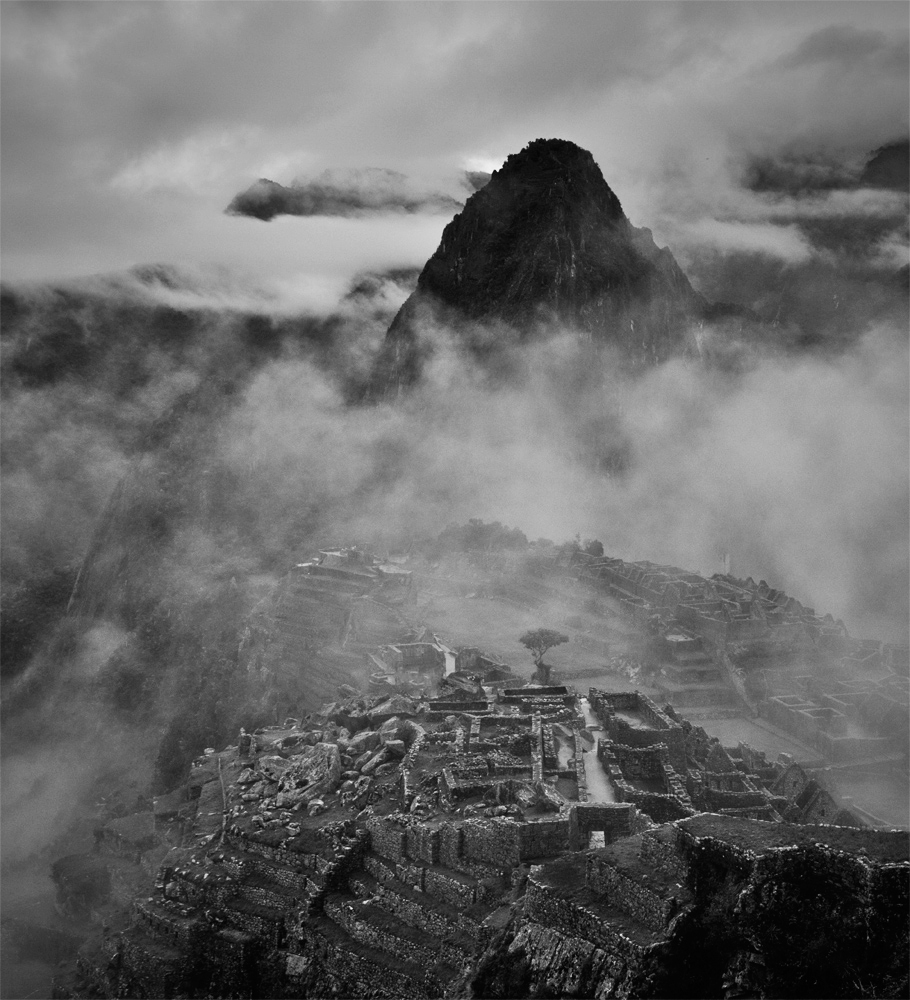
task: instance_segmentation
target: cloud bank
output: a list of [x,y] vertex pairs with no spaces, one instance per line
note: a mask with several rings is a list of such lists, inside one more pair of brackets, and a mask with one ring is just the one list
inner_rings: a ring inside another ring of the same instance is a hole
[[330,170],[309,181],[297,180],[287,187],[264,178],[234,197],[226,210],[230,215],[243,215],[267,221],[278,215],[355,217],[401,212],[452,216],[464,203],[444,192],[427,189],[400,172],[378,168],[365,168],[351,171]]

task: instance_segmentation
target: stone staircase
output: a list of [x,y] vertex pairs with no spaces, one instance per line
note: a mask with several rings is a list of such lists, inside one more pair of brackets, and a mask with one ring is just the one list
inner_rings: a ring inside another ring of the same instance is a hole
[[463,856],[451,859],[458,868],[427,860],[411,858],[374,840],[372,847],[362,857],[360,866],[348,872],[343,884],[340,880],[326,891],[322,907],[323,917],[337,926],[363,954],[383,954],[392,968],[403,969],[402,963],[410,963],[412,970],[409,974],[425,996],[439,996],[451,991],[472,959],[488,944],[494,932],[488,920],[502,904],[504,894],[511,888],[510,873]]

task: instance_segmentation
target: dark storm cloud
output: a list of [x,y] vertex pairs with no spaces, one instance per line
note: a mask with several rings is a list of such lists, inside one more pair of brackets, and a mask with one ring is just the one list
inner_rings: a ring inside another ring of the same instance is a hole
[[235,196],[226,210],[228,214],[249,216],[266,222],[278,215],[358,217],[399,212],[451,215],[461,208],[462,202],[441,191],[425,190],[400,172],[377,168],[341,172],[329,170],[309,181],[298,180],[288,187],[263,178]]
[[744,166],[742,182],[750,190],[762,192],[781,192],[798,195],[814,192],[852,189],[860,187],[881,188],[905,192],[910,191],[910,143],[907,139],[885,144],[866,157],[847,162],[828,151],[817,150],[812,153],[792,155],[783,154],[777,157],[764,155],[755,157]]

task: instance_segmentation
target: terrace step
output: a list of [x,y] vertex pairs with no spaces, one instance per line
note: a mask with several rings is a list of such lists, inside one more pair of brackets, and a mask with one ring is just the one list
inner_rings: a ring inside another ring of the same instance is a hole
[[133,911],[137,918],[137,924],[149,938],[160,942],[168,947],[174,946],[179,947],[190,945],[198,932],[207,926],[197,915],[184,917],[172,911],[160,900],[153,899],[149,900],[143,899],[134,904]]
[[658,930],[642,921],[636,913],[629,913],[603,894],[590,887],[585,880],[585,857],[581,855],[568,855],[533,870],[529,877],[526,895],[526,908],[529,918],[548,925],[552,924],[552,897],[561,900],[561,909],[568,907],[573,914],[562,927],[562,919],[556,929],[589,941],[596,946],[611,951],[623,949],[622,940],[643,952],[666,938],[664,929]]
[[277,948],[283,946],[286,935],[286,919],[289,914],[285,908],[265,905],[261,903],[253,902],[238,895],[224,902],[221,912],[229,925]]
[[284,923],[286,912],[283,908],[250,901],[242,896],[238,895],[227,900],[224,904],[225,911],[256,917],[264,922],[278,925]]
[[164,1000],[181,995],[181,976],[179,971],[185,962],[184,953],[178,949],[162,942],[138,926],[125,931],[122,937],[125,952],[129,957],[129,968],[142,970],[138,978],[143,987],[142,996],[159,997]]
[[310,894],[306,890],[285,886],[266,875],[256,873],[252,873],[242,877],[239,882],[238,891],[241,898],[247,901],[279,909],[292,906],[308,898]]
[[398,871],[399,866],[379,855],[371,852],[364,856],[364,868],[380,882],[393,887],[402,883],[407,884],[426,895],[464,911],[476,906],[483,908],[483,902],[491,893],[481,882],[469,875],[440,866],[422,862],[410,862],[407,867],[407,875]]
[[[225,848],[220,850],[222,857],[219,861],[211,861],[212,865],[221,867],[234,878],[239,880],[254,875],[260,876],[274,883],[289,888],[295,895],[306,893],[308,881],[315,881],[320,878],[315,869],[307,865],[291,866],[274,860],[257,853],[248,853],[242,850],[233,850]],[[305,856],[305,860],[309,861],[311,856]]]
[[356,940],[401,959],[432,967],[440,964],[453,969],[460,968],[464,958],[463,950],[432,933],[412,927],[383,907],[359,898],[350,892],[337,892],[328,894],[324,906],[324,912]]
[[462,948],[466,956],[474,953],[481,930],[480,922],[448,903],[437,899],[402,883],[381,883],[367,872],[359,872],[349,878],[350,889],[360,898],[367,899],[394,914],[405,923],[420,930],[435,930],[449,941]]
[[475,904],[480,905],[496,900],[511,884],[509,879],[501,870],[470,861],[463,862],[469,870],[452,868],[444,865],[408,859],[403,865],[374,852],[365,855],[364,867],[381,882],[396,881],[405,883],[420,891],[465,910]]
[[[310,932],[325,939],[343,954],[351,955],[375,965],[385,972],[384,976],[376,976],[379,981],[387,977],[392,978],[396,985],[395,992],[388,993],[376,992],[375,997],[391,1000],[409,1000],[418,998],[442,996],[445,985],[454,980],[457,974],[453,968],[439,965],[430,968],[390,954],[354,938],[341,926],[323,913],[311,919],[308,925]],[[402,980],[410,980],[413,985],[410,991]]]

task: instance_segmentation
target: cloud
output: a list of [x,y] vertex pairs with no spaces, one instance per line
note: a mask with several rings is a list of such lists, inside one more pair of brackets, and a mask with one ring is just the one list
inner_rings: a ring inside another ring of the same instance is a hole
[[862,166],[858,163],[849,164],[836,160],[822,160],[807,154],[800,156],[785,156],[775,157],[764,155],[755,156],[747,164],[744,171],[744,184],[749,190],[763,192],[783,192],[795,195],[856,186]]
[[366,168],[358,170],[328,170],[311,180],[297,180],[289,188],[268,179],[259,179],[251,187],[235,196],[226,210],[228,214],[249,216],[266,221],[278,215],[358,217],[366,215],[402,212],[451,215],[459,210],[463,203],[444,192],[430,189],[399,172],[380,168]]
[[783,193],[795,196],[841,189],[870,188],[883,188],[907,193],[910,164],[910,143],[904,140],[890,143],[870,153],[851,158],[831,151],[805,151],[800,154],[782,153],[776,156],[764,154],[752,157],[745,165],[743,172],[743,183],[752,191]]
[[791,53],[780,59],[777,64],[781,69],[790,70],[814,67],[820,64],[833,63],[841,67],[852,67],[868,61],[884,62],[893,61],[901,67],[907,60],[907,46],[903,39],[888,35],[881,31],[860,29],[850,25],[831,25],[811,34]]
[[[828,149],[851,161],[905,133],[907,117],[906,63],[901,54],[907,26],[898,5],[536,4],[522,6],[519,16],[500,4],[454,5],[119,5],[115,6],[1,4],[2,45],[4,273],[43,276],[128,264],[193,256],[196,264],[238,254],[247,240],[246,263],[255,268],[263,247],[235,228],[236,242],[209,219],[257,176],[287,181],[283,171],[355,170],[374,163],[428,181],[428,187],[461,200],[465,192],[432,181],[459,164],[491,167],[538,135],[561,135],[591,150],[635,223],[663,233],[665,218],[726,217],[722,205],[737,193],[744,158]],[[847,66],[836,60],[853,47],[860,56]]]
[[910,244],[905,236],[901,237],[897,234],[891,234],[881,240],[875,249],[874,253],[870,259],[870,264],[892,272],[898,269],[907,267],[910,262]]
[[675,233],[681,247],[692,246],[712,247],[722,252],[758,254],[773,257],[789,263],[797,263],[807,260],[812,254],[811,248],[804,235],[797,226],[707,219],[679,227]]
[[[706,573],[717,571],[723,551],[732,553],[738,573],[766,578],[865,634],[874,625],[900,635],[907,601],[907,348],[893,331],[877,330],[840,359],[759,359],[734,377],[684,362],[670,363],[632,381],[609,378],[609,359],[566,335],[523,350],[518,379],[503,386],[466,358],[445,328],[427,331],[437,346],[423,386],[397,406],[349,410],[337,392],[305,362],[271,366],[259,375],[224,431],[223,458],[259,485],[269,482],[259,513],[264,522],[278,527],[302,497],[308,497],[306,518],[328,537],[364,539],[433,534],[447,523],[474,516],[518,526],[530,537],[569,538],[577,532],[603,540],[607,551],[628,558],[669,562]],[[611,479],[594,472],[588,455],[595,432],[601,448],[623,447],[630,458],[623,475]]]
[[141,195],[156,191],[175,191],[199,194],[210,190],[219,179],[229,175],[238,152],[250,149],[257,136],[257,129],[245,128],[192,135],[178,142],[161,144],[133,158],[115,173],[109,183],[114,190],[130,195]]

